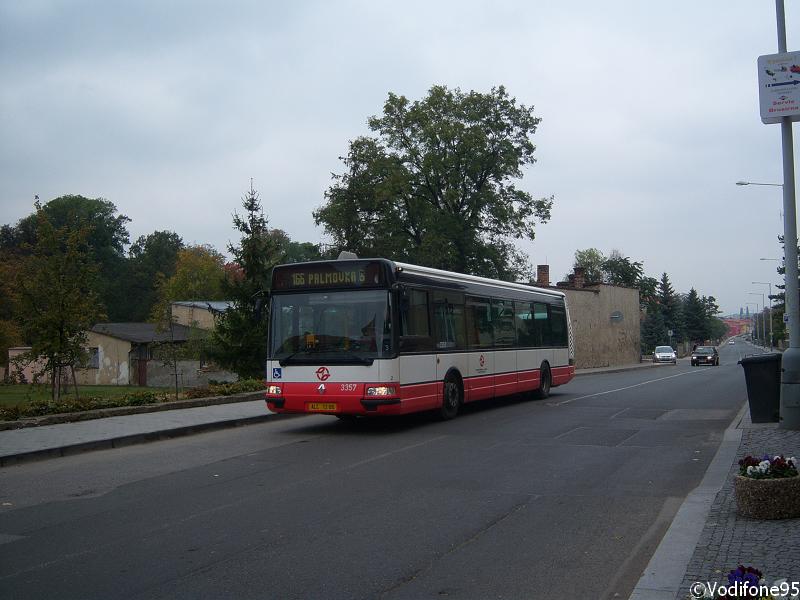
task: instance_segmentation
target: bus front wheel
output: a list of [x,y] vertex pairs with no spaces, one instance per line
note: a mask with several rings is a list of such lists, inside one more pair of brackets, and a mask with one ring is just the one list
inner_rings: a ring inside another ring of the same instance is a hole
[[452,373],[450,373],[444,378],[442,403],[438,415],[441,420],[449,420],[454,418],[458,413],[462,400],[463,395],[460,378]]
[[552,383],[552,377],[549,365],[547,363],[543,363],[540,369],[540,387],[534,391],[534,398],[539,399],[545,399],[549,397]]

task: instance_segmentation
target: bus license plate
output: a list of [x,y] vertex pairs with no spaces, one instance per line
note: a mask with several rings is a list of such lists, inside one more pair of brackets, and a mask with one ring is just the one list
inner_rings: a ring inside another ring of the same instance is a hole
[[338,407],[337,403],[329,403],[331,402],[323,403],[318,402],[314,403],[309,403],[308,407],[309,411],[322,411],[324,412],[337,411]]

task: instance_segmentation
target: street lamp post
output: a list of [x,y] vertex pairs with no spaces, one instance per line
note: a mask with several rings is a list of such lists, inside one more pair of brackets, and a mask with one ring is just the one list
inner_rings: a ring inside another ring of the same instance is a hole
[[[798,289],[797,217],[795,195],[794,148],[791,116],[780,117],[782,157],[783,184],[748,182],[737,182],[737,185],[769,185],[782,188],[783,204],[785,285],[786,314],[788,318],[789,346],[784,352],[781,359],[780,428],[800,430],[800,296]],[[778,47],[778,54],[787,54],[784,0],[775,0]]]
[[764,320],[764,312],[766,309],[764,293],[751,292],[748,294],[752,295],[761,296],[762,300],[761,308],[759,312],[761,323],[762,335],[760,336],[761,346],[765,349],[766,331],[766,324]]
[[751,327],[753,339],[759,339],[760,335],[758,331],[758,322],[757,317],[759,304],[756,302],[746,302],[745,304],[749,306],[755,306],[756,310],[751,316],[751,320],[752,322]]
[[[781,367],[780,428],[800,430],[800,311],[798,289],[797,219],[795,197],[794,149],[791,117],[781,117],[781,131],[783,187],[784,240],[786,309],[789,316],[789,347],[783,354]],[[787,53],[784,0],[776,0],[776,21],[779,53]]]
[[771,282],[757,282],[755,280],[752,284],[769,285],[769,297],[770,301],[769,310],[769,338],[770,352],[774,351],[773,350],[773,323],[772,306],[773,302],[771,286]]

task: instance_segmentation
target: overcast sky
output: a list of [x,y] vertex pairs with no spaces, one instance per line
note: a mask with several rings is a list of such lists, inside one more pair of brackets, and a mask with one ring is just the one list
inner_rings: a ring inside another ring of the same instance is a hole
[[[724,313],[736,312],[768,289],[751,281],[780,282],[775,263],[758,259],[781,257],[777,236],[782,233],[780,187],[735,187],[736,180],[782,183],[780,125],[763,125],[759,118],[756,58],[777,52],[775,3],[770,0],[576,1],[371,1],[221,2],[0,0],[0,223],[14,223],[32,211],[34,194],[46,201],[67,193],[109,199],[128,218],[131,240],[156,230],[174,230],[188,243],[208,243],[220,250],[237,237],[230,221],[253,177],[272,227],[282,228],[296,241],[324,240],[310,213],[320,205],[351,139],[368,132],[366,118],[379,113],[389,91],[419,100],[433,84],[485,92],[500,84],[543,119],[535,136],[537,163],[527,169],[520,186],[538,197],[555,195],[551,221],[538,227],[535,241],[519,243],[534,264],[549,263],[553,280],[561,279],[571,268],[575,250],[595,247],[608,254],[613,248],[642,263],[648,276],[668,273],[677,291],[716,296]],[[789,51],[800,49],[800,8],[797,0],[785,1]]]

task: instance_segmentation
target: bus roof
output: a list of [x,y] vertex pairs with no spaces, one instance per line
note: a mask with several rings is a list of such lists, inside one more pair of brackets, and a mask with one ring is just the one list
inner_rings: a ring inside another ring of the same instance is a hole
[[404,263],[398,262],[393,263],[400,273],[412,274],[416,274],[435,279],[439,279],[445,281],[455,281],[470,284],[480,284],[486,286],[503,288],[504,289],[514,289],[529,292],[536,292],[557,297],[565,297],[564,293],[560,291],[537,287],[528,284],[507,282],[500,280],[464,274]]

